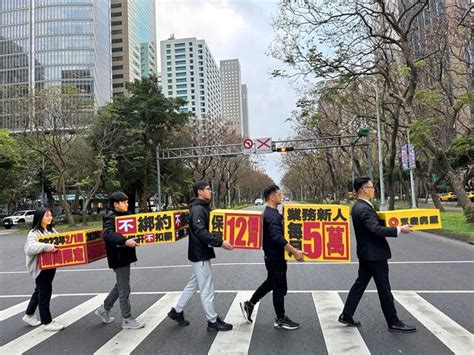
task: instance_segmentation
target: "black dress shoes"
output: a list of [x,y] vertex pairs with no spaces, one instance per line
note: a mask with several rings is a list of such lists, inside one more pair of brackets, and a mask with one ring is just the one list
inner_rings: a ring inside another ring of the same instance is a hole
[[359,321],[355,321],[352,317],[343,313],[339,316],[338,320],[339,322],[347,325],[353,327],[357,327],[361,326],[361,323]]
[[391,325],[390,325],[388,330],[391,332],[408,333],[416,332],[416,327],[408,325],[401,321],[398,322],[398,323]]

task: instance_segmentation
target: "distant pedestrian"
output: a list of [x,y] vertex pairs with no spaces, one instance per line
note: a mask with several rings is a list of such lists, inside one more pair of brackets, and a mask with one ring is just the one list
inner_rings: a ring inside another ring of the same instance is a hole
[[130,264],[137,261],[135,247],[138,245],[134,239],[127,239],[115,230],[115,217],[129,214],[128,209],[128,196],[122,192],[115,192],[111,195],[110,200],[112,207],[106,214],[103,219],[103,236],[105,243],[109,268],[113,269],[116,277],[116,283],[105,300],[103,305],[94,312],[106,324],[114,321],[114,318],[110,316],[110,311],[117,299],[119,299],[122,319],[122,328],[127,329],[137,329],[145,327],[145,323],[131,316],[131,306],[129,298],[131,290],[130,285]]
[[[57,232],[52,226],[53,215],[50,209],[45,207],[40,207],[35,211],[33,219],[32,228],[28,234],[24,248],[26,256],[26,264],[28,272],[34,277],[36,286],[25,313],[26,313],[22,320],[29,325],[34,327],[43,324],[46,331],[61,331],[65,326],[52,319],[50,311],[50,303],[52,292],[52,283],[56,272],[55,268],[43,270],[39,270],[38,259],[38,255],[44,252],[55,252],[59,249],[53,244],[39,242],[37,238],[57,233]],[[39,309],[40,321],[37,320],[35,313],[37,306]]]
[[195,293],[199,290],[202,305],[208,322],[207,327],[207,331],[228,331],[232,329],[232,325],[221,320],[216,313],[214,306],[214,288],[212,276],[211,259],[215,258],[214,247],[221,247],[227,250],[232,250],[233,248],[230,244],[221,237],[209,232],[209,221],[211,209],[209,205],[212,197],[212,192],[209,184],[203,181],[199,181],[194,184],[193,189],[196,198],[191,202],[189,228],[188,258],[192,266],[192,273],[191,277],[175,307],[168,313],[168,317],[176,321],[180,327],[189,325],[189,321],[185,320],[183,311]]
[[401,232],[406,234],[411,232],[411,225],[406,225],[399,227],[385,227],[379,218],[370,200],[374,197],[375,187],[370,177],[359,177],[354,180],[354,189],[357,194],[357,200],[352,208],[351,214],[357,243],[357,253],[359,260],[359,267],[358,276],[348,295],[343,311],[339,318],[339,322],[354,327],[358,327],[362,324],[352,318],[360,300],[370,280],[374,278],[383,313],[387,323],[389,331],[405,333],[417,331],[414,326],[407,325],[398,318],[389,281],[389,270],[387,260],[391,258],[391,252],[386,237],[397,237]]

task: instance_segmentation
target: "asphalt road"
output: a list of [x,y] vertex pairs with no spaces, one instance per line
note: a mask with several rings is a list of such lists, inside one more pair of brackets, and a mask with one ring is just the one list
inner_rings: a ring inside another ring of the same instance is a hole
[[52,315],[68,325],[64,331],[53,334],[26,326],[21,319],[26,306],[21,303],[28,300],[34,288],[34,282],[26,272],[23,248],[25,236],[1,232],[0,240],[0,354],[25,353],[38,354],[87,354],[96,352],[115,353],[154,354],[188,354],[225,353],[280,354],[294,352],[301,354],[349,353],[396,354],[434,354],[469,353],[474,348],[474,246],[421,232],[404,235],[390,241],[393,256],[390,263],[390,277],[400,318],[418,327],[418,332],[411,334],[388,333],[373,282],[368,287],[355,316],[363,325],[357,329],[346,327],[335,322],[357,273],[357,259],[355,255],[355,240],[352,240],[352,262],[342,264],[320,263],[290,263],[288,269],[289,292],[286,298],[286,311],[289,317],[301,324],[301,328],[292,332],[273,328],[274,313],[270,294],[260,302],[254,325],[247,325],[241,317],[237,304],[248,297],[265,278],[266,274],[261,251],[217,250],[217,258],[213,262],[213,274],[216,291],[215,301],[216,309],[221,317],[234,322],[234,331],[217,335],[206,331],[206,320],[201,307],[199,295],[195,296],[185,311],[186,318],[192,323],[188,327],[180,328],[165,316],[187,282],[191,272],[187,257],[187,239],[171,244],[140,247],[137,252],[139,261],[132,266],[132,313],[145,319],[148,325],[141,331],[121,331],[118,303],[112,311],[115,322],[105,325],[92,313],[114,284],[114,275],[103,260],[79,267],[58,270],[53,284],[55,297],[51,302]]

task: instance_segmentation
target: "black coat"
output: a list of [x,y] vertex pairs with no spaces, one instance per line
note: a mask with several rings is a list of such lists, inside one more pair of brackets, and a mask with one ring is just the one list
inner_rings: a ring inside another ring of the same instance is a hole
[[200,199],[196,199],[191,202],[190,207],[189,235],[188,254],[188,259],[192,262],[205,261],[216,257],[215,255],[213,247],[220,247],[223,241],[221,237],[209,232],[209,226],[210,210],[209,202]]
[[283,217],[279,214],[278,210],[268,206],[266,206],[263,215],[263,249],[265,257],[276,260],[284,260],[284,253],[287,242],[283,234]]
[[391,258],[391,252],[386,237],[397,237],[397,227],[385,227],[383,221],[379,219],[377,214],[373,207],[364,200],[358,199],[355,203],[352,209],[351,214],[353,224],[357,243],[357,254],[358,258],[373,261],[379,261],[386,260]]
[[126,266],[137,261],[136,252],[134,247],[125,246],[126,238],[115,230],[115,217],[120,216],[127,215],[128,212],[121,213],[111,209],[103,218],[103,238],[105,243],[109,268],[117,268]]

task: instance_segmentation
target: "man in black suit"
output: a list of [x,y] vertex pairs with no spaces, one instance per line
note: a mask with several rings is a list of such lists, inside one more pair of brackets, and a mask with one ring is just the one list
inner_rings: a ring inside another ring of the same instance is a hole
[[358,276],[348,295],[344,309],[338,321],[349,326],[357,327],[362,324],[352,318],[360,300],[369,282],[373,276],[376,285],[383,313],[387,322],[389,331],[406,333],[416,331],[416,327],[407,325],[398,318],[389,281],[389,272],[387,260],[391,258],[391,252],[386,237],[397,237],[400,232],[407,234],[411,232],[411,225],[406,225],[399,227],[385,227],[383,222],[379,218],[370,200],[374,197],[375,189],[374,185],[369,177],[359,177],[354,180],[354,188],[358,198],[353,207],[351,213],[357,244],[357,253],[359,260],[359,267]]

